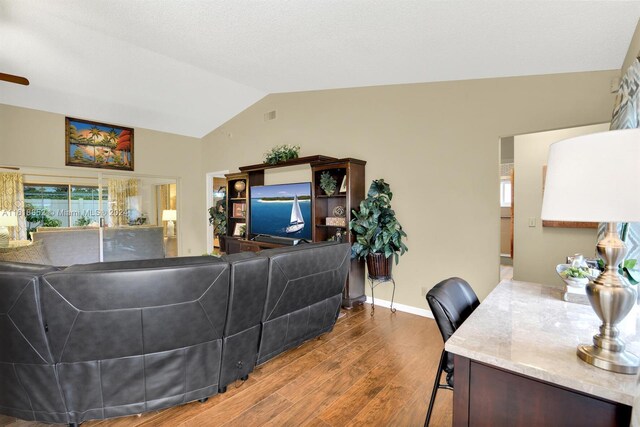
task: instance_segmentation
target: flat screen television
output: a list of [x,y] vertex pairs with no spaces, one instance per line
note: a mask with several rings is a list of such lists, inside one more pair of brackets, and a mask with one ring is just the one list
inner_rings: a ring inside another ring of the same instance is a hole
[[250,187],[250,228],[253,235],[262,234],[264,235],[312,240],[311,201],[311,183],[298,183],[256,186]]

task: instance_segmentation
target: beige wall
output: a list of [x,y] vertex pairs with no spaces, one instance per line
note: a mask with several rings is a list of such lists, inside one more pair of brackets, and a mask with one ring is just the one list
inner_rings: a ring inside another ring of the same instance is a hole
[[[443,278],[458,275],[468,279],[482,299],[499,280],[499,137],[601,122],[609,120],[614,98],[609,92],[610,79],[619,74],[619,70],[602,72],[359,88],[269,95],[204,138],[203,171],[236,170],[239,166],[261,162],[265,152],[275,145],[286,143],[301,145],[301,156],[319,154],[341,157],[353,157],[367,160],[366,181],[381,177],[390,183],[394,194],[393,204],[399,219],[407,232],[409,252],[402,258],[394,273],[398,288],[395,301],[415,307],[427,308],[422,293]],[[381,285],[376,291],[377,298],[390,299],[390,285]],[[277,120],[264,122],[263,114],[277,109]]]
[[[139,174],[175,177],[179,179],[179,215],[178,226],[183,255],[204,253],[206,245],[205,179],[200,169],[200,159],[202,148],[201,140],[136,127],[134,136],[135,164],[135,173]],[[0,104],[0,166],[10,165],[43,168],[54,168],[51,172],[74,175],[96,173],[98,169],[91,169],[65,166],[64,140],[65,136],[63,115],[4,105]],[[121,172],[126,175],[131,173]]]
[[[542,170],[547,161],[548,149],[551,144],[557,141],[576,136],[609,130],[609,123],[517,136],[514,141],[515,164],[514,207],[514,279],[525,281],[562,285],[562,281],[555,272],[556,265],[565,262],[567,256],[577,253],[590,257],[595,256],[596,229],[584,229],[543,227],[540,217],[542,206]],[[531,217],[535,222],[535,227],[529,227]]]

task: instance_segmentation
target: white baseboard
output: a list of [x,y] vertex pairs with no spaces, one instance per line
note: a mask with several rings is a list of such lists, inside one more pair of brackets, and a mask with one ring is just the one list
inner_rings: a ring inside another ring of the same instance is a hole
[[[394,307],[399,311],[417,315],[434,319],[432,312],[428,309],[424,309],[418,308],[412,306],[401,304],[394,302]],[[375,300],[375,305],[386,308],[390,308],[391,302],[377,298]],[[371,304],[372,300],[370,296],[366,296],[366,302]]]

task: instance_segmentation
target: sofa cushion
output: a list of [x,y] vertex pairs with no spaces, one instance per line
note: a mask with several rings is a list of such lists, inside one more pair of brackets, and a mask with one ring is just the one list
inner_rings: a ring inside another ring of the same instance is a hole
[[119,262],[77,266],[44,275],[40,282],[40,294],[44,321],[47,325],[53,360],[57,363],[61,386],[68,406],[69,422],[80,423],[87,419],[119,416],[159,409],[214,395],[218,390],[223,333],[227,312],[229,288],[229,265],[212,257],[193,257],[189,259],[169,259]]
[[267,297],[263,314],[263,322],[301,309],[341,293],[345,285],[350,263],[350,243],[321,242],[312,244],[299,245],[291,248],[278,248],[259,252],[258,256],[269,258],[269,277]]
[[263,312],[261,337],[257,364],[261,364],[290,348],[332,329],[337,317],[350,264],[350,243],[324,243],[300,245],[292,248],[279,248],[258,253],[259,257],[269,257],[269,275],[267,296]]
[[4,261],[18,263],[24,263],[46,265],[50,265],[51,263],[49,256],[42,242],[33,242],[32,244],[24,246],[5,248],[0,248],[0,261]]

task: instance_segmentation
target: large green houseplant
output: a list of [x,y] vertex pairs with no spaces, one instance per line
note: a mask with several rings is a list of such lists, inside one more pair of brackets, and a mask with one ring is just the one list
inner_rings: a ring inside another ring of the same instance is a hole
[[349,227],[354,236],[355,241],[352,247],[352,257],[366,259],[369,276],[373,278],[387,278],[391,277],[392,260],[395,256],[396,265],[399,261],[399,257],[405,253],[408,249],[401,239],[407,236],[401,225],[398,221],[391,206],[391,202],[393,195],[388,184],[382,179],[372,181],[367,194],[367,198],[360,203],[359,210],[353,210],[353,219],[349,222]]
[[222,193],[225,195],[221,199],[216,202],[215,206],[209,208],[209,221],[212,226],[213,224],[214,231],[214,235],[218,237],[219,242],[221,250],[224,250],[224,241],[221,237],[227,235],[227,225],[226,202],[226,193]]

